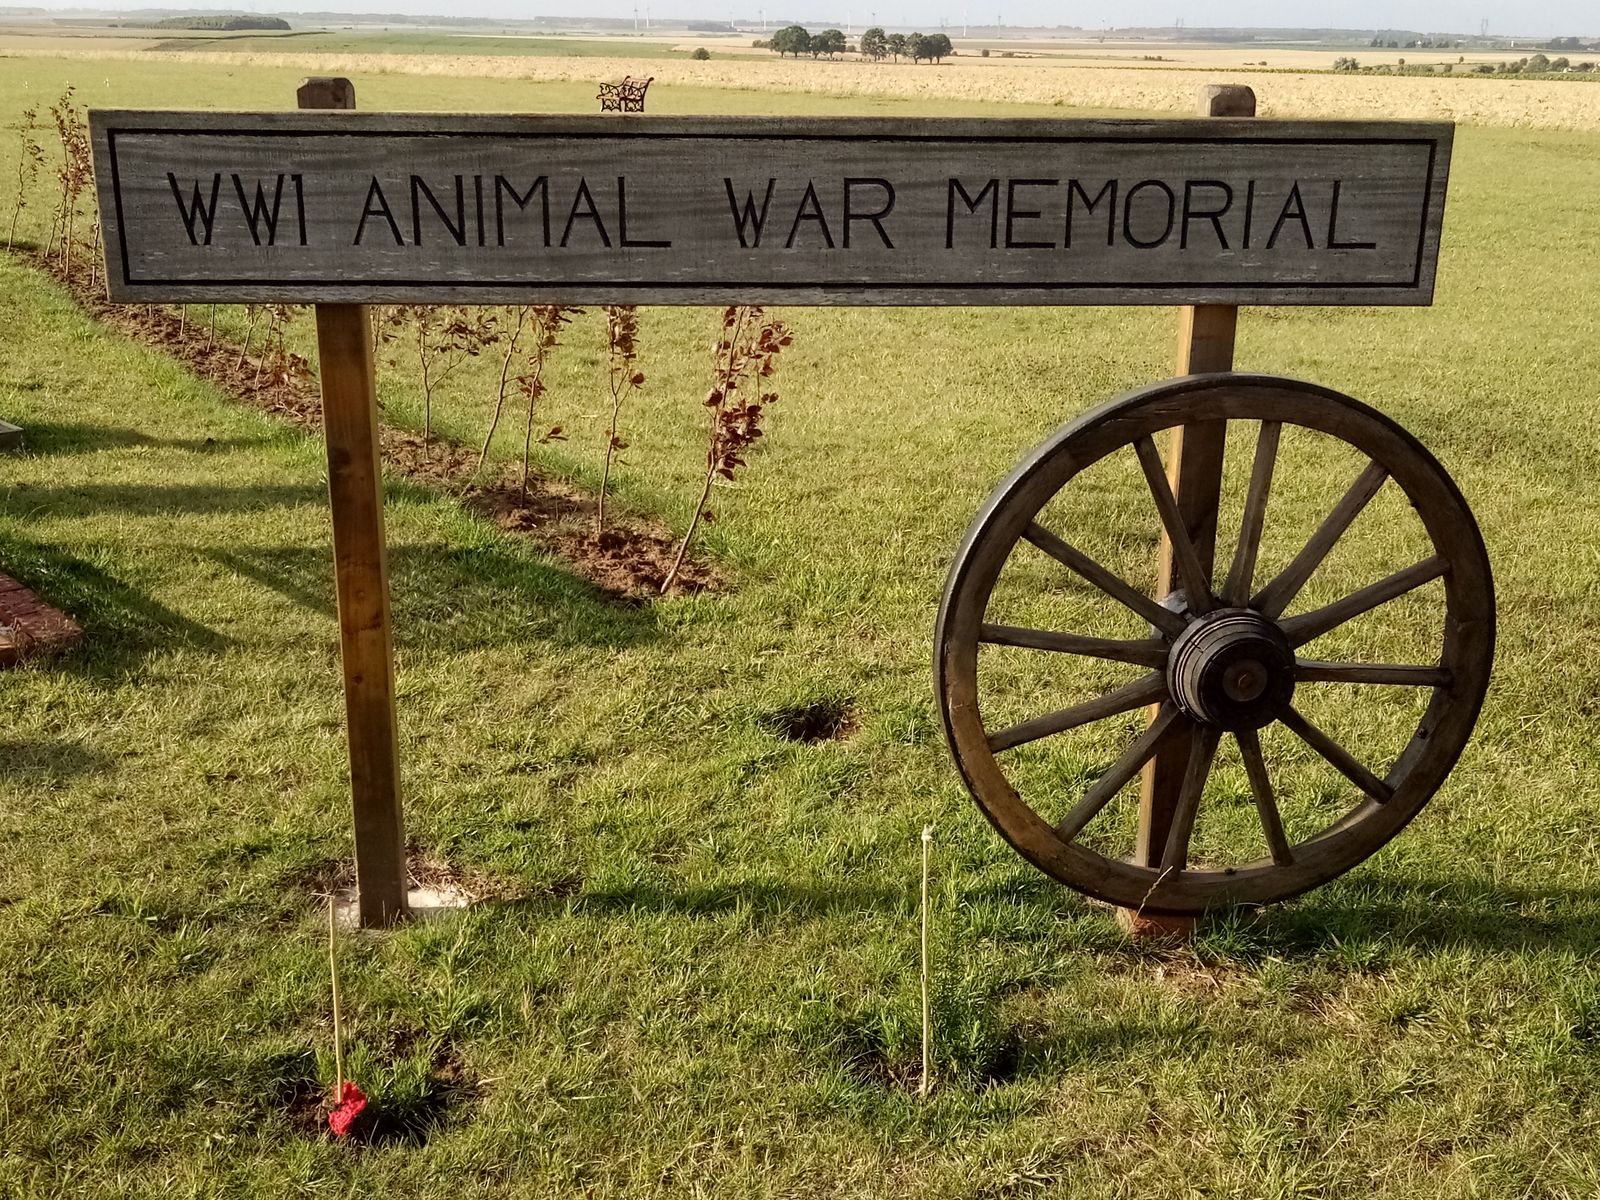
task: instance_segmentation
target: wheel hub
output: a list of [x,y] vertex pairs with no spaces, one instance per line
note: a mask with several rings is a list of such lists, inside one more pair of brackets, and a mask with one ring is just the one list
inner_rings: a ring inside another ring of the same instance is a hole
[[1293,651],[1275,621],[1249,609],[1223,609],[1196,620],[1179,635],[1170,651],[1167,670],[1170,692],[1180,709],[1194,720],[1230,731],[1257,729],[1270,723],[1289,706],[1295,687]]

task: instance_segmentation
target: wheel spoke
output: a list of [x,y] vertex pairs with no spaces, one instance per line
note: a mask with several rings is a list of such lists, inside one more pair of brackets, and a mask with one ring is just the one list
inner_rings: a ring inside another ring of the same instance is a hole
[[1142,616],[1155,627],[1173,635],[1181,632],[1187,623],[1183,617],[1138,591],[1094,560],[1033,521],[1023,533],[1025,539],[1061,563],[1106,594]]
[[1220,731],[1214,726],[1195,724],[1192,731],[1187,763],[1161,863],[1163,871],[1184,869],[1187,860],[1189,845],[1205,784],[1208,779],[1220,737]]
[[1354,618],[1444,575],[1449,570],[1449,561],[1440,555],[1435,555],[1326,606],[1285,620],[1281,627],[1291,646],[1296,648],[1310,642]]
[[1351,523],[1381,487],[1388,475],[1384,467],[1373,461],[1361,474],[1292,562],[1251,600],[1251,606],[1275,619],[1285,610]]
[[1269,493],[1274,472],[1281,432],[1281,421],[1262,420],[1260,429],[1235,557],[1221,592],[1224,604],[1237,607],[1245,605],[1251,593]]
[[1291,865],[1294,861],[1292,851],[1285,835],[1270,778],[1263,756],[1257,730],[1240,730],[1235,734],[1269,850],[1275,864],[1281,866]]
[[997,753],[1026,743],[1131,710],[1166,698],[1166,681],[1163,672],[1153,672],[1124,686],[1090,701],[1020,723],[987,737],[990,750]]
[[1180,713],[1175,704],[1168,702],[1161,706],[1156,717],[1126,751],[1097,781],[1057,826],[1057,831],[1064,840],[1071,841],[1143,767],[1156,752],[1160,740]]
[[1335,682],[1359,684],[1385,684],[1422,687],[1451,687],[1452,675],[1448,668],[1407,665],[1350,663],[1330,662],[1297,658],[1295,674],[1297,680],[1303,682]]
[[1394,789],[1374,775],[1342,746],[1313,724],[1296,709],[1289,707],[1282,716],[1282,721],[1342,774],[1376,802],[1385,803],[1392,797]]
[[1134,446],[1154,502],[1159,514],[1180,575],[1184,583],[1184,592],[1190,608],[1197,613],[1210,612],[1214,605],[1209,585],[1210,571],[1201,562],[1198,552],[1184,522],[1159,452],[1152,437],[1146,435],[1135,441]]
[[1164,667],[1168,657],[1168,646],[1158,638],[1138,640],[1125,640],[1090,637],[1067,633],[985,623],[980,630],[979,640],[984,643],[1064,653],[1106,660],[1125,662],[1154,667]]

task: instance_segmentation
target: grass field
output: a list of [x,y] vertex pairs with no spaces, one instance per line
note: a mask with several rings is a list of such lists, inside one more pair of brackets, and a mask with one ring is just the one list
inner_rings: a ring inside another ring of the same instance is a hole
[[[1398,841],[1341,881],[1260,917],[1222,920],[1181,951],[1128,946],[1107,913],[1046,881],[1003,846],[964,797],[939,736],[927,678],[932,617],[948,560],[971,514],[1022,451],[1099,399],[1170,372],[1170,310],[794,310],[768,438],[741,483],[718,491],[705,548],[736,583],[728,592],[621,609],[443,496],[400,482],[389,496],[409,828],[424,850],[505,897],[448,922],[347,941],[343,980],[357,1076],[412,1136],[358,1149],[308,1134],[308,1105],[332,1078],[324,950],[313,893],[350,846],[322,449],[90,322],[43,275],[0,256],[0,416],[29,428],[30,453],[0,460],[0,564],[82,618],[89,640],[72,658],[0,675],[0,1194],[26,1196],[917,1196],[1586,1198],[1600,1192],[1600,872],[1597,851],[1600,570],[1593,380],[1600,376],[1600,320],[1583,266],[1600,255],[1600,133],[1463,128],[1458,135],[1436,308],[1247,311],[1239,364],[1341,387],[1396,417],[1442,458],[1476,510],[1499,575],[1499,670],[1476,738],[1440,795]],[[650,309],[642,319],[646,397],[626,412],[622,501],[682,529],[693,500],[714,312]],[[0,115],[76,82],[91,104],[286,107],[297,72],[286,66],[11,60],[0,78]],[[590,315],[558,354],[548,413],[573,436],[541,453],[549,472],[592,482],[601,450],[602,333]],[[582,84],[370,74],[355,79],[362,107],[590,109]],[[916,888],[921,826],[933,822],[938,1091],[922,1103],[903,1086],[917,1063]],[[1284,562],[1348,482],[1341,463],[1303,456],[1285,478],[1263,573]],[[1085,540],[1108,561],[1146,582],[1155,527],[1130,477],[1108,479]],[[747,91],[749,110],[929,114],[1047,112],[1046,108]],[[1359,526],[1327,589],[1379,575],[1398,548],[1380,521]],[[1406,718],[1395,705],[1326,702],[1330,727],[1375,746]],[[808,745],[779,736],[786,716],[811,705],[849,712],[853,734]],[[486,418],[481,371],[441,401],[444,428],[470,441]],[[729,92],[658,84],[661,112],[726,111]],[[1058,779],[1104,765],[1113,742],[1084,738],[1060,750]],[[383,383],[388,420],[415,423],[415,393],[393,369]],[[1082,612],[1086,593],[1054,582],[1064,612]]]

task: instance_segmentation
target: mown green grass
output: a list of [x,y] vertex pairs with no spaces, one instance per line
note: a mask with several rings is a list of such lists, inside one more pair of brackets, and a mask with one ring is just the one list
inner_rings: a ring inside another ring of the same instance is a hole
[[[1435,309],[1249,311],[1239,363],[1339,386],[1393,414],[1442,457],[1476,509],[1499,574],[1499,669],[1476,739],[1440,795],[1398,841],[1345,879],[1258,919],[1224,919],[1184,952],[1129,947],[1106,914],[1034,873],[1000,843],[965,799],[939,739],[926,676],[931,623],[948,556],[984,494],[1025,448],[1093,402],[1169,372],[1173,314],[1159,310],[795,310],[768,438],[740,484],[719,490],[705,548],[737,582],[730,592],[627,610],[604,604],[563,569],[437,496],[400,482],[390,492],[403,761],[411,832],[425,848],[518,894],[450,921],[347,942],[343,975],[359,1077],[394,1114],[423,1123],[441,1099],[426,1073],[447,1045],[475,1079],[425,1139],[358,1150],[307,1136],[285,1110],[331,1077],[325,967],[312,881],[350,846],[321,448],[237,406],[155,354],[96,328],[38,273],[0,259],[0,415],[30,429],[30,453],[0,460],[0,564],[82,618],[89,640],[69,659],[0,675],[0,1193],[30,1196],[501,1195],[1591,1197],[1600,1187],[1600,1009],[1596,714],[1600,595],[1593,397],[1600,345],[1587,263],[1600,251],[1600,136],[1461,130]],[[644,318],[646,397],[627,411],[623,501],[682,529],[693,498],[713,313],[649,309]],[[285,72],[85,73],[78,64],[32,63],[0,78],[0,112],[77,74],[97,103],[284,105],[294,82]],[[548,412],[573,438],[542,453],[547,470],[592,479],[600,449],[600,325],[587,317],[559,355]],[[934,822],[939,1091],[925,1104],[895,1084],[917,1061],[915,894],[920,827]],[[558,107],[554,88],[383,77],[357,80],[364,107]],[[1097,501],[1103,552],[1133,573],[1154,529],[1129,476]],[[1282,482],[1281,529],[1317,521],[1347,477],[1312,456]],[[797,745],[774,734],[774,716],[798,704],[845,702],[859,721],[849,740]],[[1371,578],[1395,551],[1383,524],[1359,526],[1338,577]],[[481,375],[441,400],[441,424],[465,438],[483,428]],[[416,397],[395,368],[383,383],[389,420],[415,421]],[[1344,735],[1358,740],[1390,728],[1382,707],[1348,707]],[[764,95],[774,105],[849,112],[849,103]],[[666,93],[676,112],[728,97]],[[1106,762],[1111,739],[1074,752]]]

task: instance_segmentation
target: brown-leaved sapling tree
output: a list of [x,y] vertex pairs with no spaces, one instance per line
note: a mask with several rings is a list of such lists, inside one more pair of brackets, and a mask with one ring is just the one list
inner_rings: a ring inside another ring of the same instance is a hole
[[[792,336],[784,324],[766,313],[762,306],[727,307],[722,316],[721,333],[714,347],[714,382],[703,404],[711,411],[705,476],[691,522],[660,589],[665,595],[675,580],[692,539],[702,521],[713,517],[706,509],[713,483],[719,478],[733,481],[737,467],[745,465],[745,452],[762,434],[760,426],[764,409],[779,398],[771,383],[779,353],[792,343]],[[754,399],[748,398],[740,389],[759,389]]]
[[629,394],[643,386],[646,377],[637,368],[638,309],[633,304],[605,307],[609,383],[611,399],[611,411],[607,434],[607,442],[596,508],[595,537],[599,538],[603,530],[605,517],[605,504],[611,468],[615,456],[629,445],[619,437],[619,418],[622,405]]
[[17,226],[21,211],[27,206],[28,195],[34,186],[45,161],[45,153],[37,138],[39,128],[37,105],[23,110],[20,126],[20,146],[16,169],[13,208],[9,224],[6,248],[9,252],[14,245]]

